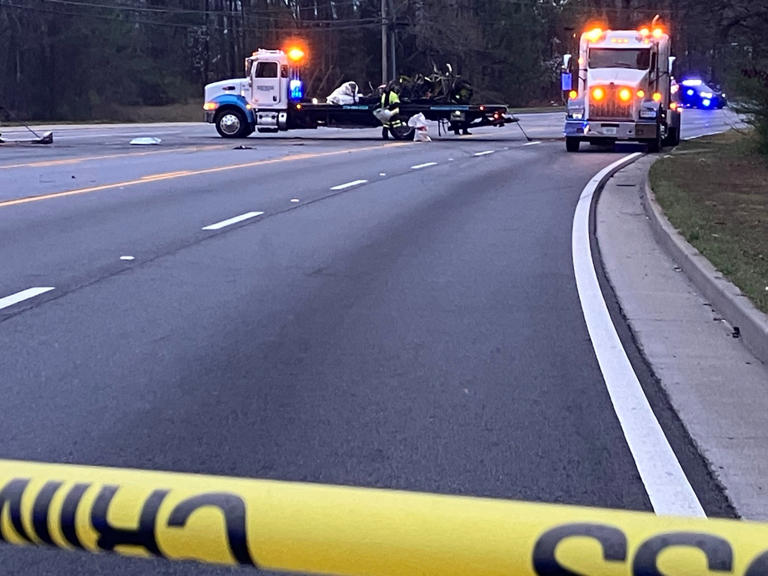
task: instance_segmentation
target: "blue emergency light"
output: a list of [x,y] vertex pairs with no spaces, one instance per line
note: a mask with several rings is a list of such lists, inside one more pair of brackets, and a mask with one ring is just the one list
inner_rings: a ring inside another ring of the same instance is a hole
[[289,85],[290,99],[296,101],[300,101],[303,97],[303,83],[300,79],[296,78],[291,80],[290,81]]

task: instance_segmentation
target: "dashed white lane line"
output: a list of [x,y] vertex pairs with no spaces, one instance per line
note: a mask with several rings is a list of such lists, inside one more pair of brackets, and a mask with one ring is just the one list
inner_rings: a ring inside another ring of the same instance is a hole
[[300,201],[301,200],[297,198],[294,198],[290,199],[290,202],[293,203],[299,203]]
[[428,162],[426,163],[414,165],[410,167],[413,170],[417,170],[437,165],[439,164],[436,162]]
[[209,231],[214,231],[264,214],[264,212],[258,211],[259,212],[253,211],[255,212],[248,212],[232,218],[225,220],[203,227],[202,230]]
[[488,151],[483,151],[475,153],[474,152],[474,156],[483,156],[492,154],[496,151],[492,150],[486,150]]
[[35,297],[55,289],[54,287],[33,287],[28,289],[27,289],[0,299],[0,310],[7,308],[16,304]]
[[356,180],[335,186],[331,187],[330,190],[335,191],[342,190],[363,184],[367,183],[369,181],[363,179],[359,180]]
[[639,152],[624,157],[608,166],[595,175],[583,190],[575,211],[572,230],[572,258],[578,294],[591,341],[613,406],[638,471],[654,510],[659,515],[693,516],[704,517],[705,513],[662,429],[647,399],[616,331],[599,285],[592,257],[589,230],[590,209],[594,194],[606,178],[616,170],[640,156]]
[[134,256],[126,255],[122,255],[124,256],[120,256],[120,260],[123,261],[131,261],[135,260],[135,258]]
[[530,141],[532,142],[528,142],[524,144],[522,145],[524,146],[528,146],[541,144],[541,141]]

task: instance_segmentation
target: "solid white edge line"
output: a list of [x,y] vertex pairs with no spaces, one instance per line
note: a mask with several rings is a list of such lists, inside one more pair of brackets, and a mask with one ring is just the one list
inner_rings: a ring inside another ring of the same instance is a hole
[[492,154],[496,151],[490,150],[486,150],[488,151],[483,151],[475,153],[474,152],[474,156],[478,157],[479,156],[483,156],[491,154]]
[[534,145],[541,144],[541,141],[530,141],[532,142],[528,142],[524,144],[522,145],[524,146],[529,146]]
[[367,183],[369,180],[357,180],[349,182],[343,184],[331,187],[330,190],[335,191],[341,190],[355,186]]
[[202,230],[209,231],[214,231],[255,217],[264,214],[264,212],[248,212],[232,218],[225,220],[203,227]]
[[624,349],[612,321],[599,285],[592,257],[589,232],[590,208],[595,192],[612,173],[643,154],[636,152],[616,161],[596,174],[583,189],[575,211],[572,230],[572,256],[577,288],[588,332],[612,403],[638,471],[654,510],[657,515],[669,515],[705,517],[704,511],[665,435],[646,397]]
[[417,170],[437,165],[439,164],[436,162],[429,162],[425,163],[416,165],[409,167],[413,170]]
[[27,289],[0,299],[0,310],[7,308],[21,302],[35,297],[55,289],[54,287],[33,287],[28,289]]

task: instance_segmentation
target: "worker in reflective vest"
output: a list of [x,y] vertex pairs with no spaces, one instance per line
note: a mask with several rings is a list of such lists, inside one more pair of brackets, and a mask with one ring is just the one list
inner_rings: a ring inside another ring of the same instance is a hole
[[383,122],[383,129],[382,134],[385,139],[388,137],[388,130],[399,127],[403,125],[399,115],[400,99],[398,94],[400,87],[398,83],[393,81],[388,83],[382,94],[381,101],[381,108],[392,112],[392,114],[387,122]]

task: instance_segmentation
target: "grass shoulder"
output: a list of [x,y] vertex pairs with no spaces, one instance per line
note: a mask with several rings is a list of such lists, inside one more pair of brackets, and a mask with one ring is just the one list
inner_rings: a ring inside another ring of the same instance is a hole
[[714,266],[737,286],[764,312],[768,312],[768,157],[759,153],[754,135],[748,132],[730,132],[691,140],[683,143],[653,165],[650,172],[651,185],[659,203],[670,221],[692,245],[711,261]]

